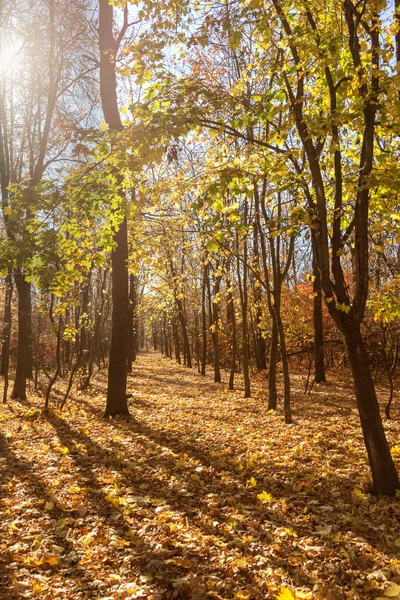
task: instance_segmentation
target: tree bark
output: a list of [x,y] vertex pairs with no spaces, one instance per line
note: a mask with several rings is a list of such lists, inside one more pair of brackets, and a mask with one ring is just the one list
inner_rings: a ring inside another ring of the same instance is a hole
[[235,311],[233,294],[232,283],[229,279],[227,284],[228,288],[227,300],[228,316],[228,320],[231,326],[231,362],[230,369],[229,384],[228,389],[233,391],[234,387],[234,379],[236,371],[237,341],[237,333]]
[[350,315],[344,327],[343,336],[353,377],[357,404],[366,448],[372,473],[374,492],[385,495],[393,495],[396,490],[400,489],[398,476],[392,459],[385,435],[374,385],[368,359],[359,326]]
[[[126,390],[128,349],[128,328],[129,324],[128,313],[129,306],[128,293],[128,254],[127,221],[125,216],[114,231],[114,241],[116,246],[112,252],[111,262],[112,266],[112,325],[108,375],[107,402],[104,416],[129,415]],[[99,36],[100,58],[100,94],[105,121],[108,125],[111,132],[123,129],[118,108],[115,61],[120,39],[115,40],[113,32],[113,8],[107,0],[99,0]],[[117,172],[116,182],[123,203],[124,195],[121,188],[122,178]]]
[[9,379],[9,368],[10,346],[12,315],[12,274],[10,270],[5,279],[6,292],[4,306],[3,334],[2,345],[1,370],[1,374],[4,378],[3,403],[7,402],[8,387]]
[[313,314],[314,336],[314,356],[315,368],[314,381],[317,383],[325,382],[326,380],[324,357],[323,324],[322,302],[321,285],[321,279],[316,258],[315,239],[315,235],[312,229],[311,236],[312,234],[313,270]]
[[206,304],[206,300],[207,270],[207,265],[204,264],[203,267],[202,296],[201,304],[202,312],[202,348],[201,371],[201,375],[205,376],[206,372],[207,350],[207,323]]
[[276,374],[277,368],[278,346],[278,333],[277,324],[274,318],[272,323],[271,338],[271,344],[269,361],[268,384],[269,397],[268,402],[268,410],[276,410],[277,406],[277,395]]
[[137,325],[136,326],[137,294],[137,279],[134,274],[130,274],[129,279],[129,301],[128,324],[128,353],[127,372],[132,374],[132,369],[133,363],[136,359],[136,334],[135,336]]
[[18,334],[17,361],[15,379],[12,394],[12,398],[19,399],[26,399],[26,379],[32,376],[32,327],[31,304],[31,288],[30,283],[26,281],[23,273],[21,269],[16,269],[14,274],[18,295]]
[[212,317],[212,336],[214,352],[214,383],[221,383],[220,357],[219,340],[219,300],[218,296],[220,291],[221,276],[216,274],[213,287]]

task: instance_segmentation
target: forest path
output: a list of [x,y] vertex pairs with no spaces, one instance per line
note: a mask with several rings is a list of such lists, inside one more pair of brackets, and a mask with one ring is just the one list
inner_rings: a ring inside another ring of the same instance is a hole
[[[302,377],[294,377],[294,426],[285,426],[281,412],[266,414],[265,379],[260,377],[254,398],[244,400],[241,392],[228,392],[226,384],[216,384],[158,354],[140,354],[129,382],[131,418],[103,419],[105,378],[101,373],[89,394],[76,394],[63,411],[52,409],[48,415],[42,413],[43,398],[32,398],[29,407],[12,402],[0,408],[1,489],[0,512],[0,598],[75,598],[232,599],[276,599],[283,585],[303,598],[352,599],[378,598],[399,583],[400,515],[398,501],[368,496],[363,486],[369,474],[356,411],[348,391],[329,383],[316,389],[311,396],[304,396]],[[386,424],[391,447],[399,443],[400,425],[398,420]]]

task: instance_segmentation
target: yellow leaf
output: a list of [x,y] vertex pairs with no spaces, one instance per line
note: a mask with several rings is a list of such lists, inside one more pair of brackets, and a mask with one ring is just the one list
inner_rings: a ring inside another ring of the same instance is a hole
[[295,537],[295,538],[298,537],[296,532],[292,530],[289,528],[285,528],[285,533],[290,536]]
[[257,484],[257,482],[254,477],[251,477],[251,479],[247,481],[249,487],[255,487]]
[[249,599],[251,595],[249,591],[245,589],[242,589],[237,592],[235,596],[235,599],[240,600],[247,600]]
[[361,504],[366,504],[368,503],[368,499],[366,495],[359,489],[358,488],[354,488],[352,492],[352,494],[354,498],[356,501],[357,502]]
[[261,502],[266,503],[270,502],[272,501],[272,497],[270,493],[268,493],[265,491],[261,492],[263,493],[257,494],[257,497]]
[[277,598],[277,600],[295,600],[295,598],[289,589],[283,586],[281,586],[279,595]]
[[400,445],[396,446],[393,446],[391,449],[391,453],[393,457],[400,457]]
[[51,511],[54,507],[54,503],[50,501],[49,501],[45,503],[45,510],[47,511]]
[[394,582],[392,583],[391,583],[389,587],[385,590],[384,595],[386,597],[394,598],[400,595],[400,585],[399,585]]
[[52,556],[47,560],[48,564],[53,565],[57,565],[59,563],[59,559],[55,556]]

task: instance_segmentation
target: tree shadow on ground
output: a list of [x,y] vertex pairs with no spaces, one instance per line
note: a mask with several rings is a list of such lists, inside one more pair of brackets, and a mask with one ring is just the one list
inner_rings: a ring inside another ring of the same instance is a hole
[[[93,582],[88,572],[83,569],[78,571],[74,568],[76,564],[73,542],[60,534],[60,530],[57,526],[61,519],[69,519],[73,513],[59,507],[55,501],[51,513],[43,510],[44,502],[54,500],[53,494],[30,462],[18,456],[12,449],[6,438],[0,432],[0,456],[4,458],[0,489],[1,493],[0,504],[5,507],[5,511],[12,510],[14,524],[16,528],[14,533],[16,542],[21,540],[28,544],[36,535],[40,536],[45,530],[47,537],[47,548],[51,544],[64,547],[65,552],[63,560],[59,567],[53,566],[45,560],[41,562],[39,556],[36,562],[23,560],[30,558],[26,554],[32,552],[32,547],[28,546],[22,550],[17,547],[14,553],[10,547],[0,550],[0,592],[5,594],[2,598],[26,598],[29,591],[29,586],[23,587],[25,591],[18,592],[18,583],[20,579],[26,579],[26,571],[29,567],[29,578],[41,577],[45,571],[54,573],[60,569],[60,575],[69,579],[76,579],[75,583],[78,589],[83,595],[93,589]],[[22,487],[26,486],[34,501],[33,508],[28,510],[26,502],[21,506],[15,505],[10,506],[7,502],[7,488],[14,485]],[[36,529],[36,534],[27,530],[29,522],[29,528]],[[63,562],[67,556],[67,565]],[[51,556],[48,550],[47,557]],[[3,520],[0,527],[4,526]]]
[[[257,476],[263,475],[267,485],[273,486],[273,493],[286,509],[278,516],[256,500],[256,493],[248,489],[248,482],[254,474],[254,469],[238,468],[237,462],[217,443],[211,450],[182,438],[180,434],[173,434],[155,430],[135,419],[110,421],[109,426],[118,433],[119,442],[110,439],[111,449],[104,448],[79,428],[73,427],[53,412],[47,417],[63,444],[70,446],[73,441],[81,443],[86,447],[86,454],[71,452],[71,456],[79,470],[84,473],[87,488],[96,490],[93,499],[108,522],[122,539],[126,539],[129,519],[121,508],[121,520],[114,521],[106,492],[100,488],[94,474],[97,469],[108,466],[120,474],[120,483],[137,490],[138,480],[155,506],[139,510],[134,518],[146,520],[155,513],[157,506],[166,505],[178,512],[205,537],[211,536],[226,547],[231,547],[236,555],[252,558],[257,550],[268,554],[268,563],[275,569],[284,568],[295,584],[311,586],[315,583],[314,578],[300,563],[289,564],[294,553],[302,551],[301,542],[310,535],[310,527],[300,524],[295,514],[307,510],[308,517],[317,519],[315,527],[322,522],[320,508],[309,502],[315,499],[315,491],[294,493],[292,487],[282,480],[282,465],[276,465],[271,460]],[[140,557],[134,564],[156,584],[161,586],[161,580],[169,591],[174,590],[176,571],[169,568],[165,561],[177,552],[167,544],[161,548],[142,540]],[[338,490],[352,485],[352,481],[342,477],[330,477],[328,481],[322,478],[313,485],[318,488],[318,502],[331,502]],[[330,574],[331,586],[353,585],[350,572],[364,560],[366,570],[373,567],[373,563],[362,557],[361,552],[347,559],[346,569],[338,569],[336,574]],[[222,571],[210,569],[214,552],[202,553],[180,543],[179,556],[188,556],[208,575],[227,576]],[[285,481],[305,481],[313,472],[309,464],[299,460],[294,467],[284,467]],[[140,464],[126,471],[126,461],[133,463],[129,454],[130,442],[141,446]],[[338,553],[342,542],[320,537],[321,545],[327,556]],[[238,529],[232,530],[230,526],[238,507],[246,516]],[[387,546],[378,540],[376,534],[365,540],[389,554]],[[359,530],[347,524],[346,529],[352,531],[352,535],[366,537],[364,529]],[[297,537],[282,538],[278,533],[285,529],[293,530]],[[247,546],[237,540],[249,535],[255,540]],[[279,540],[279,549],[275,554],[269,550]],[[159,574],[154,576],[154,560],[158,566]],[[195,461],[189,468],[185,456]],[[116,461],[117,454],[128,457]],[[223,468],[220,461],[221,455],[224,463]]]

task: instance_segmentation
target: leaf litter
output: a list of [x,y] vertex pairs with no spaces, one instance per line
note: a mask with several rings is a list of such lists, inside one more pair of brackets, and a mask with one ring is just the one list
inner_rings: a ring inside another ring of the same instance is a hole
[[[228,391],[226,384],[219,384],[153,354],[142,354],[129,383],[133,397],[130,402],[131,418],[103,419],[105,379],[100,373],[92,390],[84,395],[78,392],[63,412],[53,408],[47,415],[41,411],[42,398],[32,396],[29,406],[13,402],[0,408],[1,479],[0,568],[0,598],[86,599],[145,598],[152,600],[175,599],[322,599],[326,600],[400,598],[400,508],[398,499],[377,498],[369,494],[369,470],[351,389],[336,381],[316,387],[311,395],[304,395],[302,375],[293,375],[295,426],[285,426],[280,410],[271,414],[266,409],[266,383],[263,376],[255,377],[255,397],[244,400],[242,390]],[[400,468],[399,421],[384,423],[395,460]]]

